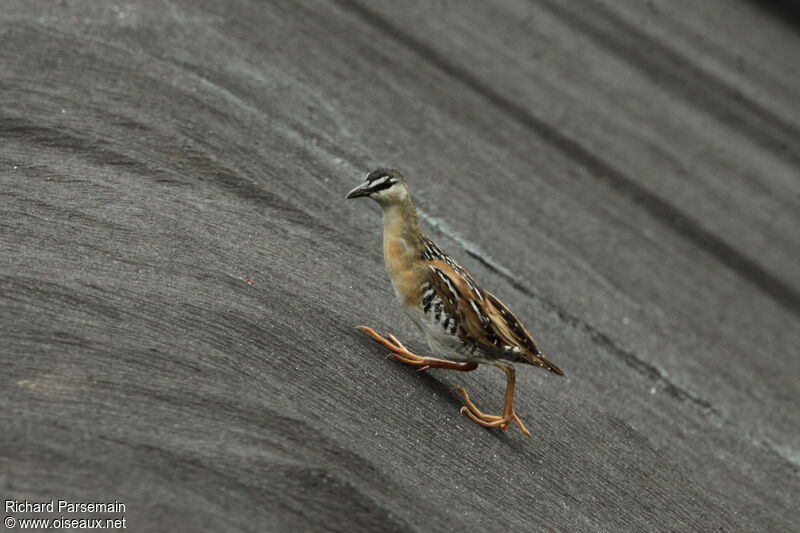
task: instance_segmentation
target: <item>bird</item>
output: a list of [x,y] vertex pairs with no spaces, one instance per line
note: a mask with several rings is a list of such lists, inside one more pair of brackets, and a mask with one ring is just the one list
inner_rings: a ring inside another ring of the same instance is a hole
[[406,180],[399,170],[391,168],[378,168],[367,175],[365,181],[347,194],[345,199],[370,198],[381,207],[383,220],[383,249],[385,265],[397,299],[413,322],[427,338],[432,356],[420,356],[411,352],[391,333],[385,337],[366,326],[355,326],[391,351],[390,356],[400,362],[421,370],[440,369],[459,371],[473,371],[482,363],[498,367],[506,375],[506,389],[502,415],[485,414],[475,405],[464,387],[453,389],[463,397],[462,413],[481,426],[507,430],[510,424],[515,423],[524,435],[532,436],[514,410],[515,374],[514,363],[530,364],[563,376],[563,371],[542,354],[533,338],[513,313],[495,296],[481,287],[467,271],[443,251],[422,231]]

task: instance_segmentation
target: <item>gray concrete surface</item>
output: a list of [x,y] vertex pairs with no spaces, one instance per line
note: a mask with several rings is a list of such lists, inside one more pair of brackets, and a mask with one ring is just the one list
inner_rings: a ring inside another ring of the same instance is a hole
[[[800,269],[800,112],[800,39],[797,28],[754,4],[739,2],[421,2],[159,1],[123,2],[6,0],[0,17],[0,499],[124,501],[128,528],[135,531],[797,531],[800,490]],[[351,328],[358,323],[396,334],[421,351],[422,339],[395,304],[381,261],[379,211],[366,202],[343,202],[343,194],[378,164],[405,170],[431,236],[521,317],[566,378],[525,367],[518,374],[517,410],[535,437],[482,429],[462,416],[452,387],[464,385],[487,410],[500,408],[503,376],[489,368],[466,375],[435,371],[423,375],[386,359],[384,351]]]

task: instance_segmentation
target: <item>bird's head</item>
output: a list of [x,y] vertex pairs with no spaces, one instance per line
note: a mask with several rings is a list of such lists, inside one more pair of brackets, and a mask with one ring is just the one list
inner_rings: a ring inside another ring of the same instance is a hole
[[409,195],[407,186],[401,173],[397,169],[384,168],[380,168],[369,173],[366,178],[364,183],[360,185],[348,193],[345,198],[349,199],[361,197],[368,197],[374,200],[383,207],[401,204],[407,201]]

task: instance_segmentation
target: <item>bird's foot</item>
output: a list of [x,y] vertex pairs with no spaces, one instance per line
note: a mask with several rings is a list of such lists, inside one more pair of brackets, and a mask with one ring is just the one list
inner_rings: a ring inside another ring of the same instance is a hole
[[410,365],[422,369],[427,365],[424,361],[426,358],[418,356],[410,352],[394,335],[390,334],[385,338],[370,328],[365,326],[356,326],[356,328],[366,333],[374,339],[392,352],[390,356],[397,360]]
[[507,430],[509,426],[512,422],[517,424],[523,434],[530,437],[531,435],[514,411],[512,407],[506,415],[502,416],[492,415],[486,414],[477,408],[470,398],[467,392],[464,388],[453,389],[462,395],[465,405],[461,408],[460,412],[465,414],[473,421],[485,427],[498,427],[503,430]]
[[392,352],[390,355],[395,360],[416,368],[421,371],[433,368],[438,368],[451,370],[468,371],[474,370],[478,365],[474,363],[460,363],[448,361],[427,357],[422,357],[412,353],[393,335],[389,334],[387,339],[380,335],[369,327],[363,326],[356,326],[356,329],[363,331]]

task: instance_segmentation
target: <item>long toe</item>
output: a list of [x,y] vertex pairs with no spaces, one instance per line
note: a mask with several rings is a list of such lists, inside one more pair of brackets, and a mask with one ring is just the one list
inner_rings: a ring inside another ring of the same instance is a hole
[[465,404],[462,408],[461,412],[463,413],[465,409],[473,414],[475,417],[485,421],[493,422],[502,418],[501,416],[490,415],[482,412],[471,400],[467,392],[463,387],[460,387],[455,389],[463,398]]
[[388,355],[394,359],[405,364],[416,367],[423,367],[428,366],[423,360],[423,358],[414,359],[409,357],[405,354],[401,355],[399,354],[393,353]]
[[[510,420],[499,417],[494,417],[497,419],[492,419],[488,420],[479,417],[469,409],[462,407],[461,412],[467,415],[472,421],[481,425],[488,428],[501,427],[508,424]],[[486,416],[492,416],[490,415],[483,415]]]
[[487,422],[495,422],[501,420],[502,417],[499,416],[486,414],[479,411],[477,412],[466,405],[463,405],[460,410],[461,413],[471,415],[470,418],[477,419]]
[[376,332],[371,328],[364,326],[355,326],[355,329],[362,331],[373,338],[376,341],[385,347],[396,353],[408,355],[409,353],[392,334],[388,335],[389,339],[385,338]]

